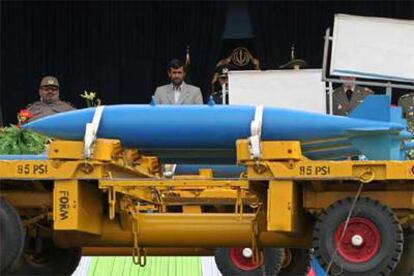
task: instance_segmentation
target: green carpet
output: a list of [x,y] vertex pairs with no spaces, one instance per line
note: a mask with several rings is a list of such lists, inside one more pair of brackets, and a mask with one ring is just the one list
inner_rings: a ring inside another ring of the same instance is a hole
[[147,257],[147,263],[145,267],[141,267],[132,263],[132,257],[93,257],[89,269],[88,276],[110,276],[114,275],[118,276],[131,276],[135,275],[146,276],[202,276],[202,272],[201,259],[198,257]]

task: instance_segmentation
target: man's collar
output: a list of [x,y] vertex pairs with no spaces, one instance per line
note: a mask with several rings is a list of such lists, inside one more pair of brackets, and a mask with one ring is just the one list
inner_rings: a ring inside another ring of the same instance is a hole
[[345,92],[348,90],[350,90],[354,92],[355,92],[355,87],[357,86],[353,85],[347,85],[345,86],[344,84],[343,88]]

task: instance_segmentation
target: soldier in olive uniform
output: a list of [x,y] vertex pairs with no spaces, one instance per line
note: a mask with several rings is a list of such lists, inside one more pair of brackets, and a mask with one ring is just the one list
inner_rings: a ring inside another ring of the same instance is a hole
[[404,116],[407,120],[409,123],[414,124],[414,90],[413,92],[405,94],[406,95],[401,96],[398,102],[398,105],[402,107],[403,112]]
[[[333,114],[335,115],[348,116],[352,111],[355,108],[362,103],[366,96],[373,94],[372,90],[368,88],[358,86],[351,82],[349,83],[345,83],[341,86],[333,90]],[[356,79],[352,77],[344,77],[340,79],[352,81]]]
[[70,103],[66,102],[60,100],[59,95],[59,83],[56,77],[50,76],[44,76],[41,81],[39,91],[40,100],[33,103],[27,106],[27,109],[32,113],[33,117],[28,121],[31,121],[47,116],[62,112],[70,111],[75,109]]
[[[218,104],[223,104],[223,90],[222,92],[223,87],[223,85],[227,91],[228,89],[228,72],[229,70],[227,66],[221,65],[217,67],[216,66],[215,74],[214,78],[218,80],[218,85],[215,85],[216,87],[219,86],[217,90],[212,93],[211,94],[215,103]],[[225,103],[228,103],[228,99],[229,97],[228,93],[224,93],[226,94],[226,98]],[[216,84],[215,82],[213,85]]]

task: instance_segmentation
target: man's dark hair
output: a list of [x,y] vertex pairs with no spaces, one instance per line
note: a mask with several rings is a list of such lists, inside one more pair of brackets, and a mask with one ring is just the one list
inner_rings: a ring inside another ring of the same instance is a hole
[[179,69],[179,68],[184,66],[184,64],[181,60],[177,59],[173,59],[169,62],[168,66],[168,70],[173,69]]

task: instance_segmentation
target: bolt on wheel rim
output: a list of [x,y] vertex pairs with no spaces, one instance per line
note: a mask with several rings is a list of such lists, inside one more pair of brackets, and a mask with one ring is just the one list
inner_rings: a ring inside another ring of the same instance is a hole
[[[259,263],[254,263],[252,258],[253,252],[250,248],[234,248],[230,249],[230,257],[235,266],[241,270],[250,271],[254,270],[261,266],[261,264]],[[251,253],[250,257],[245,257],[248,256],[250,252],[252,252]]]

